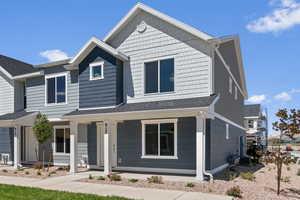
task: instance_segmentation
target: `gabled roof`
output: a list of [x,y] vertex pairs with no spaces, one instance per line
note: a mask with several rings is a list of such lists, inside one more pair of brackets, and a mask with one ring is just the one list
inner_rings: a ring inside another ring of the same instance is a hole
[[250,105],[245,105],[244,108],[244,117],[260,117],[261,111],[261,105],[259,104],[248,104]]
[[0,71],[10,78],[12,79],[14,77],[21,75],[34,73],[38,71],[36,68],[35,70],[33,66],[29,64],[12,58],[2,55],[0,55]]
[[160,12],[141,3],[137,3],[121,20],[107,35],[104,39],[104,43],[110,40],[117,34],[121,31],[123,27],[127,25],[131,20],[133,18],[140,12],[142,11],[146,12],[163,20],[179,28],[184,30],[197,37],[205,41],[213,38],[213,36],[209,35],[194,28],[175,19]]
[[82,48],[76,55],[76,56],[72,58],[69,62],[70,65],[74,65],[78,64],[93,50],[96,46],[106,51],[116,57],[124,61],[128,61],[129,59],[129,57],[117,50],[112,47],[104,42],[100,40],[95,37],[92,37]]

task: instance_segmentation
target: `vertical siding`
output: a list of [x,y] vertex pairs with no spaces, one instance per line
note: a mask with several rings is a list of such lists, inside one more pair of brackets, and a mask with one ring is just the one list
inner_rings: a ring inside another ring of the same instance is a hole
[[67,104],[53,105],[45,105],[45,77],[38,77],[27,79],[26,83],[27,101],[27,111],[39,111],[43,113],[48,115],[48,118],[61,118],[65,114],[73,111],[78,108],[78,71],[67,71],[61,66],[53,67],[45,69],[45,74],[53,74],[57,73],[66,72],[67,74]]
[[[204,96],[209,95],[210,89],[210,83],[209,78],[211,61],[208,50],[207,44],[195,37],[178,28],[142,11],[132,20],[130,24],[125,27],[112,41],[107,42],[130,57],[130,62],[125,63],[125,72],[127,96],[128,103],[158,100],[186,98]],[[144,61],[165,57],[175,57],[175,92],[168,94],[144,95]],[[141,33],[137,32],[135,27],[143,21],[147,24],[147,28],[145,32]]]
[[5,113],[10,113],[14,112],[14,82],[1,72],[0,73],[0,115],[7,114]]

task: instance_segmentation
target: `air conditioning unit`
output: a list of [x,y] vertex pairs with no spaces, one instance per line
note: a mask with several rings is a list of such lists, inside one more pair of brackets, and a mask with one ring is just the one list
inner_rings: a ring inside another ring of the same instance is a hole
[[6,153],[2,153],[1,155],[0,153],[0,163],[6,165],[8,164],[10,155]]

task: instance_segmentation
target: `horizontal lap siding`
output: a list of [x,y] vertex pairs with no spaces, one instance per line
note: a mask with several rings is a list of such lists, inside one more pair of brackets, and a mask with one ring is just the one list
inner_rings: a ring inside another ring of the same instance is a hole
[[8,79],[7,76],[0,72],[0,115],[7,114],[5,113],[10,113],[14,112],[14,83],[13,81]]
[[[208,55],[208,48],[205,43],[193,36],[157,18],[143,12],[142,12],[133,19],[130,24],[125,27],[112,41],[108,41],[110,44],[130,57],[130,62],[125,63],[125,73],[128,103],[148,101],[153,101],[169,99],[197,97],[209,95],[210,81],[209,82],[211,59]],[[144,63],[145,61],[168,56],[174,57],[175,61],[175,93],[159,95],[144,95]],[[143,20],[147,25],[147,30],[143,33],[136,32],[136,27]]]
[[125,167],[136,167],[159,168],[186,169],[190,169],[194,170],[196,167],[196,134],[195,136],[196,129],[196,125],[195,118],[179,118],[178,123],[178,159],[173,160],[163,159],[142,159],[142,125],[140,120],[128,121],[123,122],[118,124],[117,143],[118,166]]
[[2,153],[6,153],[10,155],[10,159],[8,160],[12,161],[13,159],[14,144],[13,137],[13,128],[0,128],[0,154]]
[[[39,111],[43,113],[48,115],[48,118],[61,118],[65,114],[73,111],[78,108],[78,71],[73,71],[71,72],[67,72],[67,104],[55,105],[45,105],[45,77],[39,77],[27,79],[26,83],[27,101],[27,111]],[[47,71],[44,73],[53,74],[66,71],[62,67],[56,68],[56,70],[51,68],[51,71]]]

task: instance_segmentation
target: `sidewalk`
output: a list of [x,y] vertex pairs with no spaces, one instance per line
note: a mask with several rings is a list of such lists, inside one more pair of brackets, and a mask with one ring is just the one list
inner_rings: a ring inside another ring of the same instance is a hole
[[161,199],[164,200],[229,200],[233,198],[225,196],[209,194],[205,193],[180,191],[155,189],[139,188],[124,186],[98,184],[87,183],[75,181],[87,176],[87,173],[80,173],[78,174],[59,177],[55,177],[42,180],[38,179],[18,177],[0,176],[0,184],[8,184],[20,186],[36,187],[46,189],[64,191],[80,193],[94,194],[102,196],[118,196],[136,199],[153,200]]

